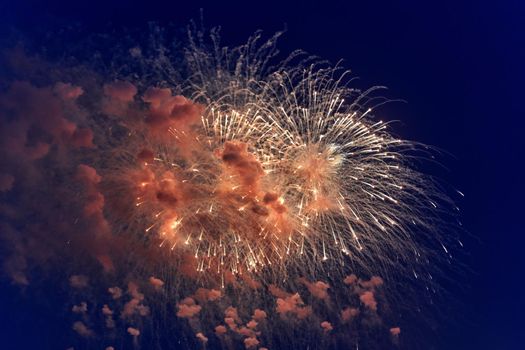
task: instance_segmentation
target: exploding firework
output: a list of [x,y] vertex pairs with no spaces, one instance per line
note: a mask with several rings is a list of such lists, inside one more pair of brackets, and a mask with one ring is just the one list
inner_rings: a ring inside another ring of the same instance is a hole
[[[16,205],[19,211],[37,214],[41,231],[22,225],[23,217],[5,213],[5,232],[20,230],[28,242],[14,234],[8,237],[17,254],[7,262],[10,276],[19,284],[28,284],[25,252],[35,248],[35,241],[44,242],[38,249],[44,257],[71,255],[69,285],[76,291],[90,287],[88,276],[72,273],[85,268],[88,254],[102,266],[109,296],[77,301],[71,312],[83,315],[83,321],[74,321],[72,329],[86,339],[111,332],[120,324],[114,316],[119,307],[122,332],[132,337],[135,347],[146,328],[142,319],[150,316],[150,307],[154,310],[176,305],[169,313],[189,322],[193,340],[184,340],[188,348],[198,343],[231,348],[234,340],[251,349],[261,344],[282,348],[319,343],[323,348],[358,341],[356,331],[381,325],[378,315],[397,295],[389,291],[411,279],[420,280],[430,295],[437,292],[432,275],[440,261],[450,258],[449,247],[439,233],[454,221],[453,203],[435,180],[417,170],[417,159],[432,152],[428,147],[393,137],[386,122],[375,119],[373,111],[387,101],[377,93],[380,87],[362,91],[349,87],[349,72],[297,52],[279,62],[275,43],[280,34],[261,44],[259,32],[242,46],[231,49],[220,46],[217,32],[212,32],[211,46],[191,30],[181,65],[174,68],[164,56],[154,64],[135,46],[129,51],[132,59],[169,74],[171,78],[152,82],[123,75],[102,84],[79,80],[83,88],[60,82],[50,88],[15,82],[0,100],[0,108],[20,117],[7,119],[4,130],[15,130],[17,135],[5,135],[3,164],[10,172],[2,175],[2,192],[16,191],[22,199]],[[283,331],[291,321],[294,329],[304,320],[314,320],[311,335],[298,342],[300,335]],[[91,316],[103,320],[105,328],[94,330],[85,324],[90,309],[102,311]],[[130,301],[120,305],[123,291],[117,284],[126,284]],[[397,342],[401,329],[392,326],[388,335]],[[445,259],[434,259],[436,246],[446,253]],[[34,198],[53,204],[44,212]],[[43,239],[40,235],[52,229],[55,235]],[[32,257],[38,264],[45,259],[36,254]],[[42,173],[35,180],[25,174]],[[327,339],[338,333],[335,343]],[[149,330],[150,338],[159,331]]]
[[[255,37],[246,45],[230,51],[221,48],[205,51],[193,43],[186,55],[191,74],[187,84],[183,89],[197,105],[181,96],[172,96],[171,89],[149,88],[142,98],[148,105],[144,122],[149,128],[138,127],[126,141],[126,148],[136,152],[117,164],[113,171],[115,182],[125,178],[129,181],[113,195],[122,197],[122,192],[133,194],[133,215],[140,218],[134,226],[140,233],[158,235],[161,241],[159,245],[194,257],[196,271],[216,274],[249,272],[266,277],[265,270],[281,275],[299,269],[310,269],[309,274],[322,270],[323,261],[332,260],[342,266],[348,264],[359,270],[417,268],[413,263],[424,253],[418,241],[437,240],[435,223],[439,220],[438,206],[451,204],[437,190],[434,182],[411,167],[411,154],[422,146],[392,137],[387,131],[387,124],[372,118],[373,108],[384,101],[372,95],[375,88],[361,93],[342,84],[347,73],[331,67],[319,67],[314,63],[289,67],[289,60],[268,71],[266,67],[274,49],[273,40],[257,49]],[[111,88],[132,89],[117,82]],[[210,52],[221,52],[218,58]]]

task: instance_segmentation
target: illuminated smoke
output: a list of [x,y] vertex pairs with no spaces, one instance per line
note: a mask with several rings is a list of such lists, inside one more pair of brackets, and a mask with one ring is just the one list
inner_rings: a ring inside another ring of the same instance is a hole
[[[259,348],[300,347],[316,343],[328,348],[332,338],[342,343],[359,339],[358,327],[378,328],[398,285],[416,278],[430,293],[436,293],[430,259],[436,246],[450,256],[448,243],[439,233],[454,206],[435,180],[417,171],[415,158],[430,154],[425,146],[395,138],[388,130],[388,123],[374,118],[375,109],[385,102],[373,88],[362,92],[349,87],[346,72],[297,53],[278,63],[274,37],[260,45],[258,34],[245,45],[231,49],[220,47],[215,33],[212,48],[199,41],[192,32],[182,60],[188,76],[177,84],[143,82],[123,77],[109,81],[52,82],[45,86],[14,80],[0,96],[0,128],[2,216],[1,238],[9,248],[3,261],[4,271],[16,285],[31,286],[31,266],[59,264],[74,301],[69,303],[73,331],[84,338],[110,340],[120,337],[134,346],[158,333],[160,315],[188,333],[185,347],[200,346]],[[381,333],[396,343],[402,334],[386,320]],[[302,338],[290,331],[301,325],[310,338]],[[141,49],[133,48],[132,59],[143,58]]]

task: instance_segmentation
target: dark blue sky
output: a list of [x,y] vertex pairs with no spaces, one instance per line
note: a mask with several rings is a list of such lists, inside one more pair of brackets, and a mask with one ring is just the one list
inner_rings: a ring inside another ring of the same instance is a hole
[[467,316],[445,336],[448,349],[525,349],[524,315],[525,311],[525,231],[522,226],[524,189],[523,178],[525,111],[523,100],[525,80],[525,3],[520,1],[444,1],[431,3],[423,1],[404,1],[399,4],[389,1],[257,1],[233,2],[216,1],[205,3],[174,1],[148,1],[146,5],[133,5],[128,1],[87,2],[64,5],[57,1],[34,1],[30,3],[13,5],[3,1],[0,7],[4,24],[12,24],[29,32],[78,23],[97,31],[109,22],[130,27],[143,24],[149,20],[183,25],[197,16],[202,6],[208,26],[222,25],[224,41],[234,44],[241,43],[256,29],[262,29],[269,34],[286,26],[287,32],[279,47],[286,52],[299,48],[335,62],[342,58],[360,79],[358,85],[362,87],[378,84],[390,87],[389,97],[404,99],[408,103],[395,103],[383,110],[384,118],[402,120],[395,128],[401,136],[436,146],[453,154],[445,162],[450,170],[441,175],[445,180],[464,192],[466,197],[461,203],[464,225],[479,241],[467,239],[468,262],[472,272],[456,283],[465,285],[467,295],[459,297]]

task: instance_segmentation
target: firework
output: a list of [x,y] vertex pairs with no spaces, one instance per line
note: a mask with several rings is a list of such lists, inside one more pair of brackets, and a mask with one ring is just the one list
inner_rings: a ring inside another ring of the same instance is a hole
[[[362,91],[351,88],[350,73],[297,51],[281,61],[275,46],[280,33],[261,44],[259,32],[242,46],[230,49],[220,46],[217,32],[212,30],[211,45],[190,30],[188,45],[174,67],[165,56],[156,60],[142,56],[140,48],[132,48],[131,57],[144,72],[152,66],[154,81],[123,76],[107,81],[50,82],[49,86],[37,87],[28,82],[14,82],[0,97],[0,113],[8,114],[2,126],[1,191],[6,192],[2,236],[13,249],[4,266],[16,284],[29,285],[28,266],[57,265],[76,299],[69,308],[75,318],[70,328],[81,337],[114,341],[117,330],[135,347],[146,337],[158,337],[163,328],[180,330],[182,339],[190,326],[192,333],[184,342],[189,349],[198,345],[231,348],[233,340],[251,349],[261,344],[275,348],[303,348],[313,343],[329,347],[331,337],[345,345],[384,321],[379,318],[391,300],[397,310],[414,308],[403,304],[412,287],[397,291],[396,287],[418,280],[431,300],[438,286],[431,273],[451,256],[449,243],[438,232],[455,224],[454,206],[437,181],[417,170],[418,160],[434,152],[426,146],[396,138],[373,113],[388,100],[380,95],[381,86]],[[397,341],[401,331],[398,322],[382,315],[388,328],[381,333]],[[435,247],[446,254],[438,258]],[[160,72],[167,72],[166,79],[159,79]],[[294,333],[302,325],[304,334]],[[85,76],[97,76],[89,69]],[[73,74],[58,72],[69,79]]]
[[432,181],[412,168],[412,153],[424,147],[393,137],[387,130],[388,124],[373,118],[373,109],[385,101],[373,95],[376,88],[361,92],[349,88],[343,83],[348,72],[314,63],[291,65],[292,57],[270,69],[266,68],[274,50],[274,38],[257,49],[255,37],[244,46],[231,50],[220,48],[206,50],[193,42],[186,54],[191,77],[182,89],[194,102],[172,94],[169,89],[149,88],[142,98],[149,105],[145,123],[151,127],[132,134],[126,142],[126,148],[137,151],[115,166],[116,179],[129,179],[125,186],[114,186],[121,192],[134,193],[133,217],[141,218],[135,227],[143,234],[159,236],[161,246],[193,258],[196,271],[216,274],[249,272],[262,277],[266,271],[284,278],[288,271],[303,269],[307,275],[323,271],[323,263],[329,261],[367,271],[379,268],[388,272],[406,266],[415,271],[414,263],[423,253],[417,241],[434,240],[439,206],[451,204],[441,195]]

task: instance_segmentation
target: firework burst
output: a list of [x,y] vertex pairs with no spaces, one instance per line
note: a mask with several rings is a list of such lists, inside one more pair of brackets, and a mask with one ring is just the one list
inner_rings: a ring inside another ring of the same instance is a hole
[[[233,349],[236,340],[249,350],[261,343],[278,348],[301,348],[318,343],[325,347],[359,341],[361,329],[366,333],[384,321],[391,330],[381,330],[389,345],[400,337],[398,321],[384,316],[391,302],[396,310],[414,309],[405,296],[422,290],[431,302],[439,286],[431,275],[443,261],[451,260],[452,238],[442,238],[441,231],[455,228],[456,208],[436,179],[418,171],[418,160],[432,155],[432,148],[396,138],[374,114],[387,100],[378,93],[382,86],[362,91],[351,88],[350,73],[298,51],[281,61],[275,46],[280,32],[264,43],[259,32],[244,45],[233,48],[221,47],[217,31],[211,32],[211,45],[192,29],[183,56],[172,64],[162,49],[156,60],[143,55],[137,46],[131,49],[131,71],[152,72],[144,77],[115,73],[118,79],[73,80],[74,73],[57,70],[56,75],[76,85],[51,80],[48,86],[37,87],[28,82],[14,82],[0,97],[0,113],[7,114],[2,129],[16,132],[3,134],[0,165],[9,171],[0,175],[7,205],[1,227],[14,251],[5,264],[15,284],[28,285],[27,265],[43,265],[53,255],[76,299],[71,312],[83,317],[72,322],[72,330],[82,337],[114,342],[116,328],[136,346],[142,337],[158,337],[160,328],[181,329],[179,343],[166,342],[166,348],[178,348],[181,338],[189,349],[201,344]],[[98,77],[90,68],[85,76]],[[192,333],[187,338],[188,323]]]
[[[373,94],[379,87],[362,92],[347,87],[344,82],[348,72],[307,59],[296,65],[290,64],[301,55],[295,53],[287,60],[269,69],[267,64],[274,55],[277,35],[265,44],[257,45],[257,35],[245,45],[231,50],[217,46],[208,50],[192,41],[185,54],[190,76],[182,89],[197,105],[180,96],[172,96],[170,89],[149,88],[142,98],[149,106],[145,120],[150,127],[146,131],[130,133],[125,148],[136,152],[115,165],[116,179],[129,179],[125,187],[115,186],[120,191],[134,194],[133,216],[140,219],[134,227],[143,233],[160,237],[159,245],[193,258],[196,271],[216,274],[249,272],[263,278],[269,274],[283,279],[289,271],[301,270],[308,275],[322,274],[324,264],[352,267],[359,270],[390,273],[408,268],[415,274],[424,249],[418,242],[440,239],[435,235],[440,206],[451,205],[446,196],[441,196],[432,180],[414,170],[411,164],[414,152],[426,150],[422,146],[393,137],[387,130],[388,124],[373,118],[372,111],[385,100]],[[125,219],[128,232],[130,219]]]

